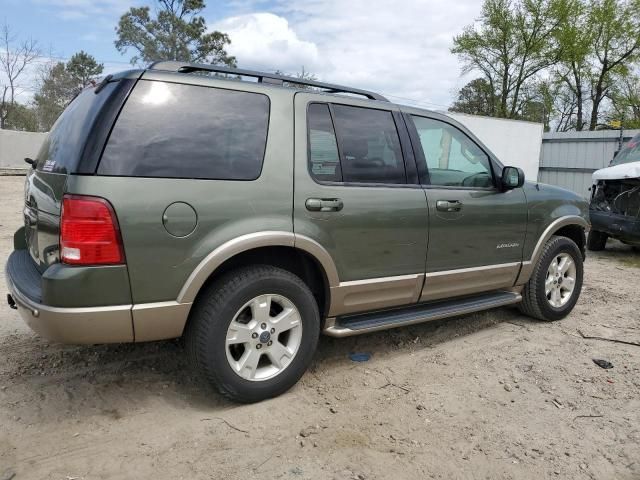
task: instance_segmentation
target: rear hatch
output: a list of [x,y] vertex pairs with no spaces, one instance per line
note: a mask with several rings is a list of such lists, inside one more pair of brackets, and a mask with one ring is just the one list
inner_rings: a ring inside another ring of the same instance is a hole
[[55,123],[41,147],[36,159],[36,168],[29,171],[26,178],[24,216],[26,242],[30,255],[41,273],[50,265],[59,261],[59,227],[62,199],[65,192],[68,175],[93,175],[113,123],[121,107],[140,74],[137,70],[107,77],[99,86],[84,89],[69,105]]

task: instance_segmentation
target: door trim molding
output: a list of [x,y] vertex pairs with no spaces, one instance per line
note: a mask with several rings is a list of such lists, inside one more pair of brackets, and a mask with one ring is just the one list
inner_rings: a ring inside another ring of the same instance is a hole
[[420,301],[428,301],[506,288],[513,287],[520,270],[521,262],[509,262],[511,263],[498,264],[426,273]]
[[370,310],[377,310],[397,306],[413,304],[417,302],[424,282],[424,273],[406,275],[342,282],[337,286],[331,288],[331,303],[328,315],[329,317]]

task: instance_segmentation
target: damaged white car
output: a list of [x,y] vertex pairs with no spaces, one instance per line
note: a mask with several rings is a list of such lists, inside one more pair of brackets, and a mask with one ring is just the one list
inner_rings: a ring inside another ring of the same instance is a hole
[[590,219],[592,227],[589,233],[587,244],[588,249],[594,251],[604,249],[608,238],[615,238],[629,245],[640,246],[640,133],[629,141],[618,153],[612,161],[609,167],[594,172],[590,208]]

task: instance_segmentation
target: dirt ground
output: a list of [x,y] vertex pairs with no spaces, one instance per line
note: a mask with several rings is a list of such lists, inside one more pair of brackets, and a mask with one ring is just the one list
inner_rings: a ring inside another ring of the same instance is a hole
[[[255,405],[234,405],[198,383],[188,370],[179,341],[132,345],[70,346],[54,344],[35,336],[9,307],[0,304],[0,480],[45,479],[281,479],[640,479],[640,346],[582,338],[580,333],[640,342],[640,254],[612,241],[605,252],[588,256],[582,297],[572,315],[558,323],[540,323],[521,316],[515,309],[506,308],[439,322],[340,340],[323,337],[311,369],[290,393]],[[13,232],[21,223],[23,177],[0,177],[0,265],[11,251]],[[350,352],[370,352],[370,361],[356,364],[349,359]],[[593,358],[610,360],[615,368],[606,371],[593,363]]]

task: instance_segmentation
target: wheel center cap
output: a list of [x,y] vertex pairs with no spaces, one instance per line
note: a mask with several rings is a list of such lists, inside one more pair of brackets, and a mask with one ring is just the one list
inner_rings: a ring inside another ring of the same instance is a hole
[[261,343],[267,343],[270,339],[271,336],[269,331],[264,331],[260,334],[259,339]]

